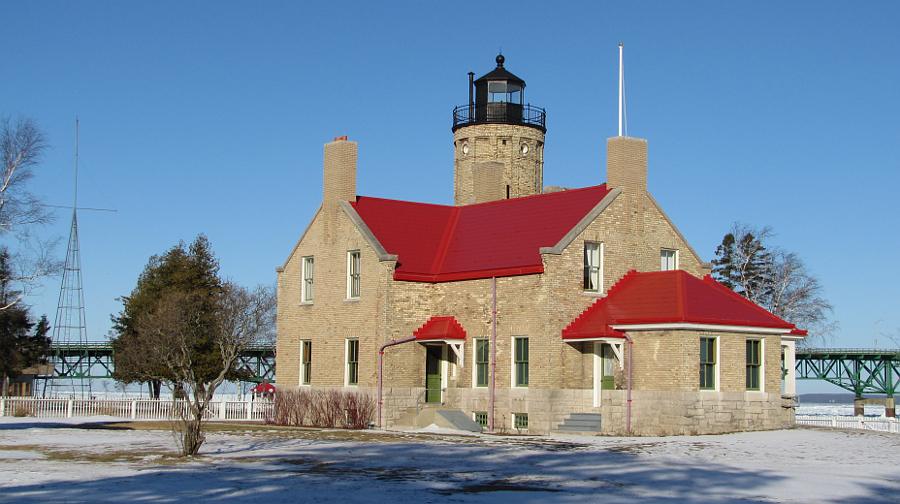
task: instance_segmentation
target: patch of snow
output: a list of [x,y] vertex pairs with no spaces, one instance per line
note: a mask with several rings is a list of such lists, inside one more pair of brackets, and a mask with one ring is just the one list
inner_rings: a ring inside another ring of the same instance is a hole
[[[0,488],[0,502],[185,502],[204,501],[281,503],[330,501],[355,502],[501,502],[513,499],[525,502],[659,502],[663,503],[788,502],[897,502],[900,494],[900,436],[877,433],[799,429],[710,436],[639,438],[587,436],[509,437],[481,435],[462,437],[429,426],[421,433],[354,432],[289,430],[278,432],[209,433],[198,460],[174,463],[168,458],[154,459],[154,453],[175,451],[171,432],[83,429],[68,426],[28,426],[24,431],[12,423],[0,423]],[[28,452],[34,444],[47,451],[64,450],[107,454],[129,452],[147,455],[131,461],[103,462],[9,458],[5,454]]]
[[407,432],[418,432],[449,435],[472,436],[476,436],[479,434],[468,431],[441,427],[433,423],[425,427],[419,429],[404,431]]

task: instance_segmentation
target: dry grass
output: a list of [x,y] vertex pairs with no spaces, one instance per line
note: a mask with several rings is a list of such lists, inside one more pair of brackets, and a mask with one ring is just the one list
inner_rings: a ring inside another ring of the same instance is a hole
[[184,460],[175,453],[159,450],[147,450],[143,449],[138,452],[134,450],[126,450],[95,452],[76,450],[69,450],[51,449],[45,446],[37,445],[0,445],[0,451],[23,451],[39,453],[44,456],[44,460],[68,462],[108,463],[123,462],[140,462],[163,463],[169,464]]

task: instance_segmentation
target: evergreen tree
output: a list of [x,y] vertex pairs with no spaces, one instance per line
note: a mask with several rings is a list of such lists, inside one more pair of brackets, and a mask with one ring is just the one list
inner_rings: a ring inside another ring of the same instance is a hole
[[35,325],[31,320],[27,307],[21,303],[13,302],[21,297],[21,293],[12,287],[10,269],[10,256],[7,248],[0,248],[0,306],[9,306],[0,312],[0,383],[2,387],[1,393],[6,395],[8,380],[20,374],[23,369],[38,364],[45,363],[50,349],[50,343],[47,333],[49,326],[44,315],[32,335],[29,331]]
[[717,248],[712,271],[713,277],[719,282],[745,297],[763,305],[765,299],[771,295],[771,291],[773,279],[773,257],[764,244],[764,240],[772,233],[767,227],[757,232],[744,226],[735,225],[733,230],[725,235],[721,243]]
[[[194,318],[191,328],[190,340],[195,372],[199,381],[216,375],[221,366],[221,362],[215,340],[217,308],[223,292],[223,284],[218,275],[219,266],[207,238],[201,234],[187,247],[183,242],[173,247],[161,256],[151,257],[131,294],[122,298],[123,308],[119,314],[112,317],[113,325],[112,345],[116,356],[116,365],[113,377],[123,383],[150,383],[154,397],[159,397],[161,384],[174,379],[166,363],[155,357],[148,345],[157,345],[158,341],[141,334],[139,320],[152,314],[164,299],[177,297]],[[235,371],[229,377],[238,377]]]
[[235,368],[240,354],[249,344],[268,332],[275,300],[268,289],[248,290],[221,280],[218,275],[218,265],[207,239],[201,235],[186,248],[182,242],[161,256],[152,257],[131,294],[123,299],[123,310],[113,318],[114,326],[113,348],[116,353],[115,379],[124,382],[154,382],[158,388],[161,383],[167,383],[186,406],[178,411],[180,422],[174,422],[183,455],[196,455],[205,438],[203,431],[203,420],[216,389],[227,379],[239,379],[243,377]]

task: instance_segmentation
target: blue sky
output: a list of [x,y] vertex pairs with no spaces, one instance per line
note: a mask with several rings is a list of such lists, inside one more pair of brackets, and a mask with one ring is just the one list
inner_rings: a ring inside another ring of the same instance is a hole
[[[900,181],[900,66],[898,60],[900,7],[896,3],[800,2],[594,2],[557,4],[522,1],[486,9],[482,3],[340,2],[309,4],[294,2],[4,2],[0,7],[3,77],[0,81],[0,115],[33,117],[43,129],[51,145],[34,181],[36,191],[50,203],[70,202],[74,116],[81,116],[81,205],[117,208],[117,214],[83,213],[80,217],[85,294],[91,338],[104,338],[111,314],[120,309],[116,297],[129,293],[149,256],[202,232],[210,237],[225,274],[243,284],[274,283],[274,268],[283,261],[320,202],[322,144],[343,133],[360,143],[358,191],[362,194],[443,203],[452,202],[451,108],[467,100],[466,72],[487,73],[501,46],[509,69],[527,81],[526,100],[548,109],[545,185],[586,186],[604,181],[605,139],[616,133],[616,43],[625,41],[629,134],[650,139],[650,190],[706,260],[733,221],[774,227],[777,245],[798,253],[821,280],[841,327],[834,345],[872,347],[876,334],[900,332],[896,187]],[[57,278],[29,300],[35,311],[53,318],[57,300]],[[63,210],[43,234],[63,238],[58,253],[63,256],[69,215]]]

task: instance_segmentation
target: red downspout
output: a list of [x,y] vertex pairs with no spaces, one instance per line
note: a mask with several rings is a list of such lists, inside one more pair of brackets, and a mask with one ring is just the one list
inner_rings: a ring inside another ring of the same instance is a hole
[[383,381],[383,362],[384,350],[388,347],[397,345],[413,341],[417,338],[411,336],[406,338],[398,340],[392,340],[386,343],[381,346],[378,353],[377,376],[377,424],[379,428],[383,428],[382,421],[382,413],[383,399],[382,395]]
[[625,334],[625,338],[628,344],[627,353],[627,363],[628,367],[627,382],[626,411],[626,430],[630,435],[632,432],[631,420],[632,412],[632,387],[633,365],[632,361],[633,359],[633,340],[629,335]]
[[494,428],[495,424],[494,420],[495,388],[496,362],[496,347],[497,325],[497,284],[496,277],[492,277],[492,329],[490,345],[490,356],[491,368],[490,379],[489,402],[489,417],[488,428],[490,432],[494,432]]

